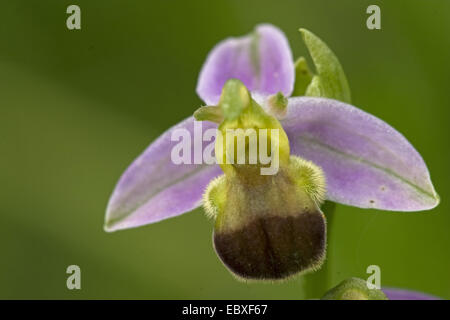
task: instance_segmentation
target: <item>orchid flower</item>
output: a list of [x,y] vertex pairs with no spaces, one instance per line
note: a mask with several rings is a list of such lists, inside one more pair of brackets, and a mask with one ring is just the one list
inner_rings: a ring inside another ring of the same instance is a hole
[[[195,117],[191,116],[169,129],[153,142],[130,166],[121,177],[108,203],[105,222],[105,231],[113,231],[141,226],[183,214],[203,205],[207,214],[215,219],[214,244],[217,254],[231,272],[239,278],[252,279],[281,279],[319,267],[324,259],[326,243],[326,220],[319,207],[325,199],[335,202],[363,208],[397,211],[417,211],[433,209],[439,202],[439,198],[431,182],[428,170],[423,159],[403,135],[383,121],[350,104],[350,91],[342,68],[335,56],[322,41],[309,31],[301,29],[302,35],[315,64],[317,75],[312,75],[303,58],[294,63],[290,47],[284,34],[276,27],[266,24],[258,26],[250,35],[224,40],[214,47],[206,59],[198,79],[197,92],[206,105],[195,112]],[[273,175],[261,175],[259,170],[268,167],[259,161],[254,164],[231,164],[221,161],[227,154],[225,147],[229,141],[219,141],[212,136],[189,145],[185,155],[193,164],[175,163],[171,159],[179,137],[173,134],[182,128],[191,135],[211,129],[224,133],[229,129],[279,130],[277,135],[270,133],[268,137],[270,146],[276,145],[279,149],[279,171]],[[204,154],[215,150],[216,162],[204,162],[195,155],[202,149]]]

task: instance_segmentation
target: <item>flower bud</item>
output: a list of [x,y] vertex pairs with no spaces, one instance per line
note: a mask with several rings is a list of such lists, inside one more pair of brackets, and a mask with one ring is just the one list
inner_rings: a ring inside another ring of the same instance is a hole
[[338,285],[326,293],[322,298],[322,300],[387,300],[386,295],[380,290],[375,288],[370,290],[367,285],[366,281],[358,278],[351,278],[343,281]]

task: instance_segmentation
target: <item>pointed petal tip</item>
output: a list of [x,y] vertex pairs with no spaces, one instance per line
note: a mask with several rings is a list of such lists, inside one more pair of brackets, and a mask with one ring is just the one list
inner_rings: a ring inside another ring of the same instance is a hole
[[111,233],[115,231],[116,231],[113,227],[113,225],[108,222],[105,222],[103,227],[103,231],[108,232],[106,233]]
[[112,207],[111,203],[112,203],[111,199],[113,199],[113,195],[111,197],[106,210],[104,223],[103,228],[104,232],[111,233],[121,229],[123,228],[118,227],[118,223],[123,219],[118,218],[114,218],[115,216],[119,217],[120,215],[112,209]]
[[315,35],[312,32],[304,28],[299,28],[298,31],[299,31],[304,42],[306,42],[306,38],[311,35]]
[[424,205],[423,209],[414,211],[429,211],[435,208],[439,205],[441,200],[439,195],[434,189],[434,187],[430,180],[430,184],[429,187],[434,191],[432,192],[434,193],[430,194],[429,199],[430,201],[428,205]]
[[104,231],[108,233],[112,233],[112,232],[116,231],[116,224],[114,220],[110,218],[112,214],[110,213],[110,209],[108,206],[106,213],[103,228]]
[[147,223],[136,225],[130,225],[129,227],[125,220],[124,221],[120,220],[116,221],[112,220],[109,221],[105,221],[104,223],[103,230],[107,233],[113,233],[117,231],[134,228],[146,225]]
[[[430,204],[430,206],[422,210],[426,211],[429,211],[435,208],[440,204],[441,200],[440,196],[439,195],[435,190],[433,196],[432,200],[433,200]],[[430,181],[430,189],[431,187],[434,191],[434,186],[433,186]]]
[[441,201],[441,199],[438,193],[436,191],[435,196],[436,198],[436,202],[435,207],[439,205]]

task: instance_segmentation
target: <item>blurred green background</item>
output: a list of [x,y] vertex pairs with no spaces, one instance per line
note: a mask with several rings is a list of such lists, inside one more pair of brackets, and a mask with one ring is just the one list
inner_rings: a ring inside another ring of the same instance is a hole
[[[103,231],[104,212],[109,197],[121,173],[146,146],[167,128],[191,114],[202,103],[194,92],[198,73],[209,50],[222,38],[248,33],[257,23],[268,22],[277,25],[286,33],[296,57],[307,54],[298,31],[298,27],[305,27],[317,34],[332,48],[341,61],[350,83],[354,104],[390,123],[407,137],[424,157],[442,202],[435,210],[418,213],[392,213],[338,206],[333,234],[329,242],[333,285],[350,276],[367,278],[366,267],[372,264],[381,266],[381,285],[415,289],[450,299],[450,217],[448,210],[450,153],[448,148],[450,104],[449,84],[450,80],[450,0],[344,1],[252,1],[228,0],[224,1],[64,0],[21,1],[2,0],[0,8],[0,181],[1,208],[0,223],[0,298],[175,298],[297,299],[302,297],[299,279],[280,284],[245,284],[236,281],[220,263],[211,246],[212,224],[199,209],[179,217],[144,227],[108,234]],[[82,30],[70,32],[66,27],[66,7],[78,3],[82,12]],[[70,292],[66,287],[66,266],[78,264],[82,271],[82,290]],[[371,3],[381,6],[382,30],[369,31],[366,27],[366,9]]]

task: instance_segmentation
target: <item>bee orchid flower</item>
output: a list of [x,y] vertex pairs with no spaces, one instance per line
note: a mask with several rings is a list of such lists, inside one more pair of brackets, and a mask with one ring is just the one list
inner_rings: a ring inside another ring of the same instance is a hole
[[[207,57],[198,79],[197,92],[206,105],[162,134],[130,165],[118,182],[107,206],[105,231],[113,231],[146,225],[183,214],[203,205],[207,214],[215,219],[214,234],[214,246],[219,257],[233,274],[243,279],[281,279],[319,267],[325,255],[326,239],[326,222],[320,207],[325,199],[335,202],[363,208],[397,211],[417,211],[433,209],[438,203],[439,198],[431,182],[429,172],[421,156],[402,134],[380,119],[350,104],[350,93],[346,78],[336,57],[321,40],[307,30],[301,30],[305,42],[313,59],[317,75],[312,75],[303,58],[294,63],[289,44],[284,34],[276,27],[266,24],[257,26],[251,34],[242,37],[226,39],[215,46]],[[216,138],[221,133],[225,134],[230,130],[243,129],[236,137],[248,138],[243,150],[251,149],[250,139],[245,130],[252,129],[259,133],[267,132],[266,140],[258,135],[254,140],[257,150],[272,156],[277,153],[278,166],[273,174],[263,175],[261,169],[269,169],[269,164],[257,159],[253,162],[240,163],[235,154],[230,156],[227,147],[234,138]],[[204,135],[202,140],[184,145],[182,157],[177,145],[183,140],[196,135],[199,130],[217,133]],[[174,155],[181,157],[183,161],[174,161]]]

